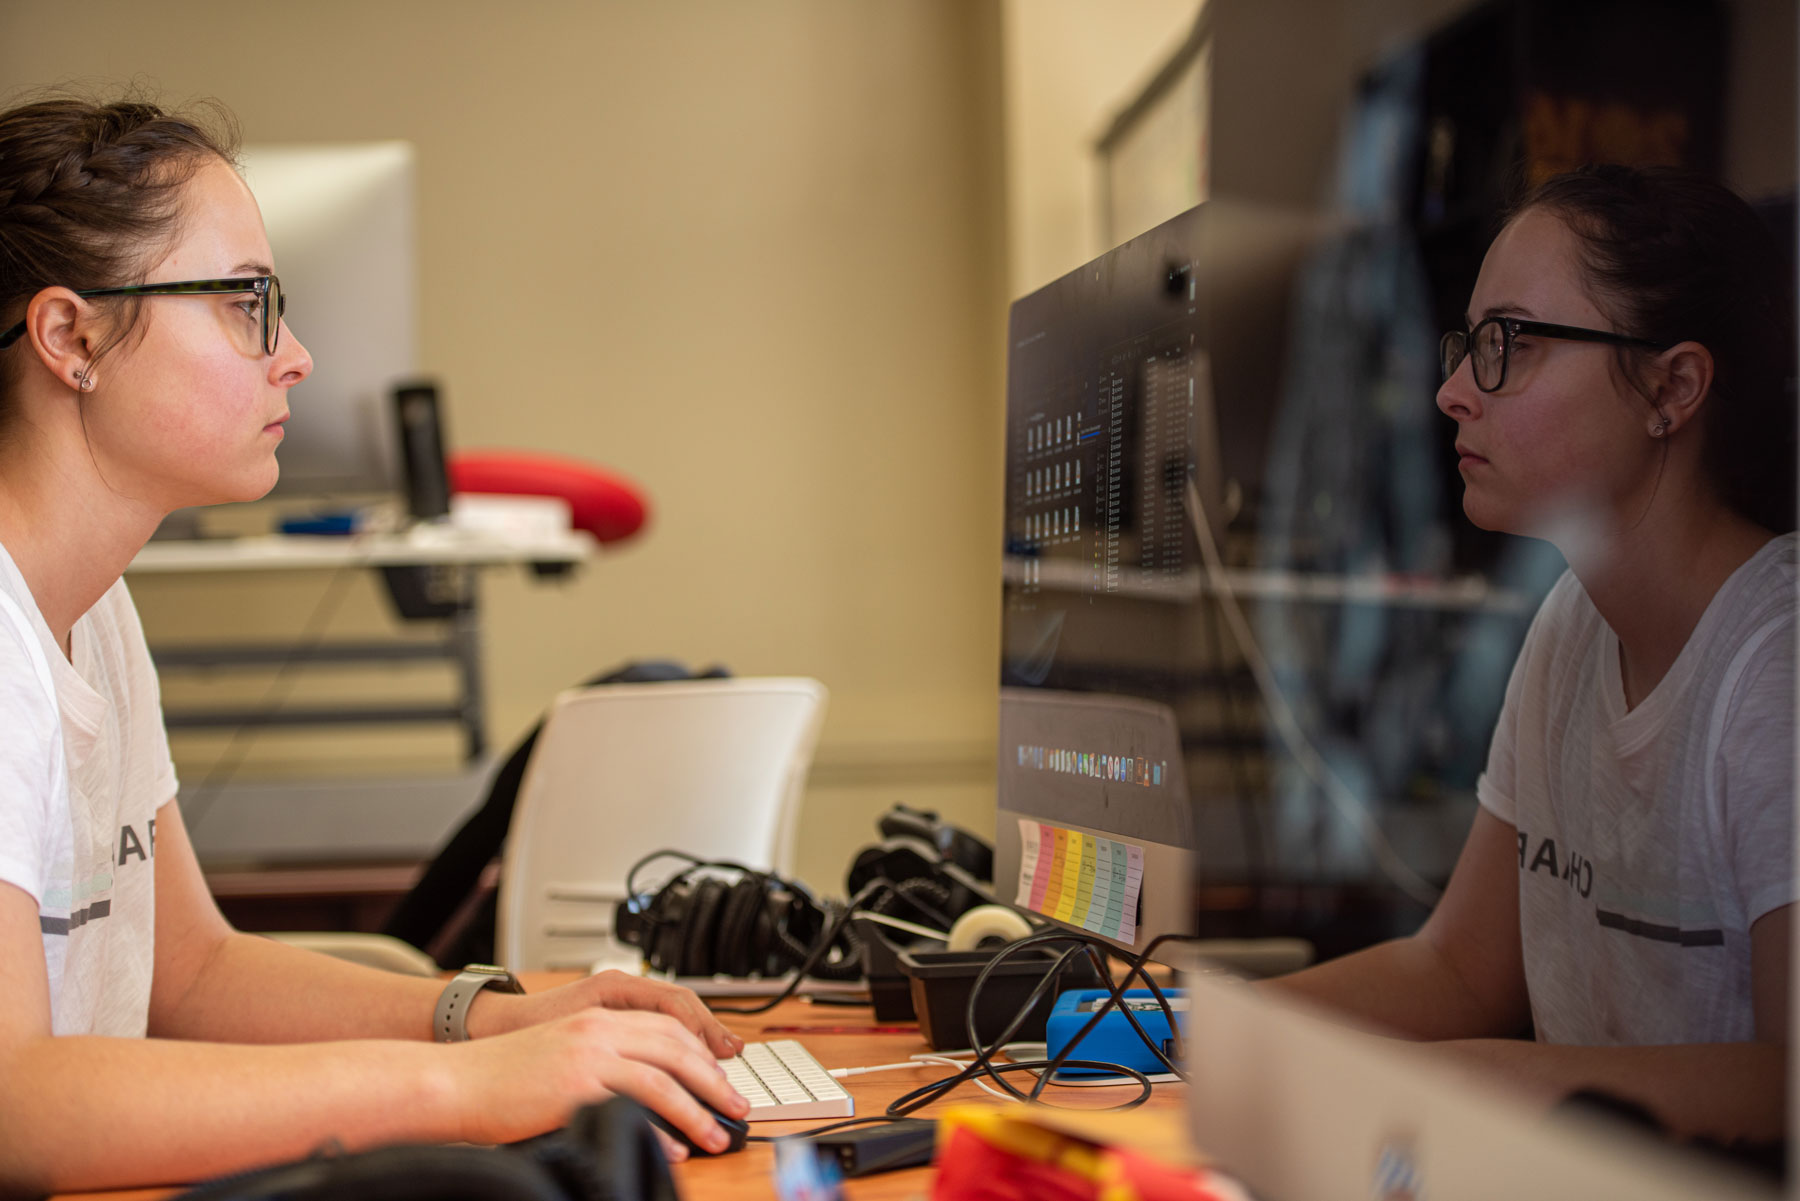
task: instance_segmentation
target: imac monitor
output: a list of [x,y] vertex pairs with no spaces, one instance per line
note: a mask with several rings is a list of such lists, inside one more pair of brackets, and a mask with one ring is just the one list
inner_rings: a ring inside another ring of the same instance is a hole
[[[1207,855],[1190,789],[1194,707],[1205,700],[1206,646],[1212,636],[1194,519],[1222,531],[1225,513],[1260,467],[1276,397],[1290,286],[1308,236],[1308,221],[1269,211],[1232,208],[1215,201],[1190,210],[1013,304],[1009,321],[996,893],[1002,900],[1134,950],[1159,933],[1193,932],[1192,860]],[[1199,496],[1206,514],[1192,514],[1189,495]]]
[[1188,1008],[1183,1050],[1193,1070],[1186,1100],[1193,1144],[1260,1197],[1272,1199],[1481,1201],[1499,1197],[1529,1197],[1536,1201],[1581,1201],[1628,1197],[1638,1201],[1775,1201],[1775,1189],[1748,1171],[1669,1144],[1615,1119],[1567,1107],[1550,1113],[1422,1046],[1356,1029],[1300,1000],[1261,990],[1198,960],[1183,962]]
[[400,483],[392,393],[395,384],[416,374],[414,197],[415,157],[412,145],[398,140],[339,144],[249,146],[240,154],[246,179],[259,203],[286,296],[288,330],[305,344],[315,362],[312,374],[291,391],[291,416],[278,457],[281,475],[272,495],[275,499],[396,491]]

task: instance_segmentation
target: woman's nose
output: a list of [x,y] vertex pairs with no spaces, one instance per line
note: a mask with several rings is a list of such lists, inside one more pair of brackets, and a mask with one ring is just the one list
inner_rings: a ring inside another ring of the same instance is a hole
[[1482,393],[1474,385],[1472,364],[1466,356],[1463,360],[1442,384],[1437,392],[1436,403],[1441,412],[1458,421],[1470,420],[1480,415]]
[[276,383],[281,386],[291,386],[300,382],[310,375],[314,365],[311,355],[283,320],[277,349],[271,363],[271,373]]

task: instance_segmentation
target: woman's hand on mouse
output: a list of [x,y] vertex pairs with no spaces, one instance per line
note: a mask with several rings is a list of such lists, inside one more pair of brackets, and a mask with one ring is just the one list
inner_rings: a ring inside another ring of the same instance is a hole
[[[637,1011],[613,1012],[590,1006],[565,1017],[449,1047],[451,1092],[464,1142],[507,1143],[562,1126],[577,1107],[620,1093],[659,1113],[708,1150],[723,1150],[729,1140],[706,1105],[732,1117],[743,1117],[749,1104],[729,1086],[715,1058],[697,1036],[673,1016]],[[658,1131],[666,1154],[675,1161],[686,1157],[686,1149]]]

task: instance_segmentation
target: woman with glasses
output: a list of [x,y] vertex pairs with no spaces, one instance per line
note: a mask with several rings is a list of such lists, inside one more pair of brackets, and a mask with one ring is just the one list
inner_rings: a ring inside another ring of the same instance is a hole
[[1420,932],[1290,977],[1280,986],[1324,1000],[1411,1038],[1458,1041],[1445,1052],[1492,1067],[1549,1099],[1592,1088],[1632,1101],[1680,1134],[1775,1141],[1784,1135],[1794,792],[1795,608],[1793,316],[1783,259],[1756,214],[1725,188],[1681,173],[1597,167],[1547,181],[1510,217],[1486,255],[1462,329],[1444,336],[1438,407],[1453,420],[1467,515],[1477,526],[1550,540],[1570,565],[1536,617],[1514,670],[1478,794],[1479,811],[1444,896]]
[[[609,974],[530,997],[379,972],[232,931],[211,901],[183,827],[153,669],[121,574],[166,514],[180,507],[257,499],[274,484],[290,389],[312,370],[309,354],[283,323],[284,303],[257,205],[231,164],[231,142],[147,104],[50,100],[0,113],[0,1124],[0,1191],[10,1194],[183,1181],[305,1154],[333,1140],[348,1147],[400,1140],[510,1141],[560,1126],[579,1104],[627,1092],[711,1148],[726,1140],[697,1098],[732,1116],[746,1112],[714,1062],[741,1047],[685,989]],[[442,1026],[473,1041],[435,1045]]]

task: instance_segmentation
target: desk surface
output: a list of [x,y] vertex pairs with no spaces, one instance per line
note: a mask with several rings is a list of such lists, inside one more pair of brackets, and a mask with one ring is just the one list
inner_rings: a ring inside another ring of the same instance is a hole
[[217,539],[150,541],[126,569],[133,574],[196,572],[319,569],[344,566],[493,565],[520,563],[579,563],[596,554],[598,543],[586,531],[572,530],[523,536],[445,526],[420,526],[403,533],[375,533],[334,536],[272,535]]
[[[762,1033],[763,1026],[838,1026],[870,1023],[868,1010],[851,1007],[818,1007],[791,1000],[762,1016],[719,1015],[726,1026],[748,1042],[797,1037],[828,1068],[863,1066],[903,1061],[911,1054],[929,1049],[919,1035],[798,1034]],[[695,1159],[675,1166],[676,1185],[685,1201],[759,1201],[776,1196],[772,1185],[773,1151],[769,1143],[752,1143],[741,1153],[710,1159]],[[951,1070],[933,1065],[845,1079],[859,1117],[878,1115],[889,1103],[917,1087],[947,1074]],[[931,1169],[919,1168],[846,1182],[846,1194],[850,1201],[910,1201],[930,1194]],[[1101,1109],[1134,1096],[1135,1087],[1057,1089],[1056,1104]],[[180,1190],[156,1189],[79,1195],[87,1201],[150,1201],[171,1196]],[[753,1135],[780,1135],[824,1124],[817,1121],[757,1123],[750,1128]],[[990,1099],[971,1083],[919,1114],[932,1117],[951,1103]],[[1145,1108],[1167,1110],[1181,1106],[1183,1086],[1163,1084]],[[532,992],[574,979],[573,973],[526,973],[524,979]]]

